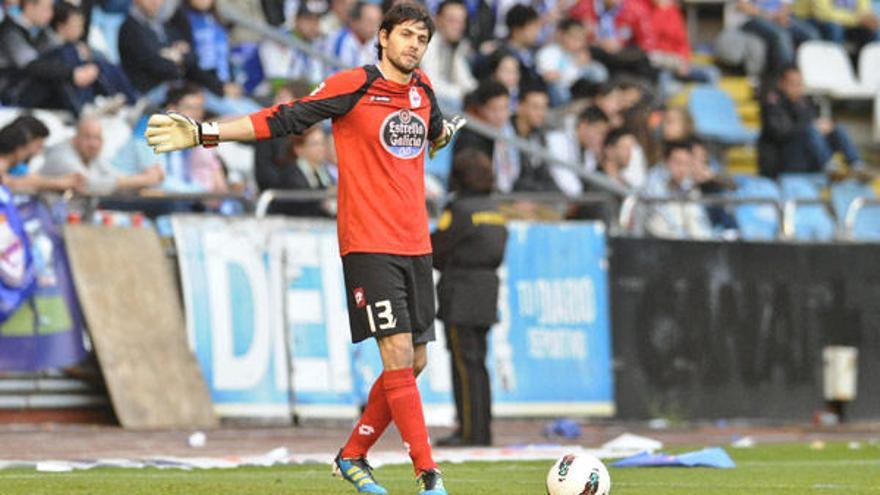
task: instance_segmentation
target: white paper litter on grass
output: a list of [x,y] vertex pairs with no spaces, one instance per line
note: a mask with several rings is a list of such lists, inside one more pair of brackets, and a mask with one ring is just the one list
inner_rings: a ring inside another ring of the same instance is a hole
[[629,433],[624,433],[602,445],[602,449],[613,451],[630,452],[634,451],[637,453],[646,451],[653,452],[663,448],[663,443],[657,440],[650,438]]
[[[187,470],[200,469],[228,469],[246,466],[268,467],[278,465],[301,464],[325,464],[329,466],[335,456],[336,452],[302,453],[292,453],[285,447],[280,447],[261,455],[251,456],[198,457],[156,456],[140,459],[128,459],[114,458],[90,460],[62,461],[51,460],[43,461],[0,461],[0,469],[20,468],[25,469],[35,469],[42,472],[66,472],[104,467],[139,469],[146,468]],[[434,450],[434,459],[438,462],[460,463],[475,461],[495,462],[504,461],[543,460],[554,461],[566,454],[588,454],[605,459],[631,456],[644,450],[632,448],[598,449],[587,449],[578,445],[564,445],[542,444],[505,447],[440,448]],[[371,452],[369,458],[372,465],[376,467],[384,465],[408,464],[412,461],[402,449],[398,451],[381,451]]]

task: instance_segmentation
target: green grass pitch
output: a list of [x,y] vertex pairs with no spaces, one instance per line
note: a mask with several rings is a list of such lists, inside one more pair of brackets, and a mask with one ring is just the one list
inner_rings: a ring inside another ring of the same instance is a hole
[[[661,495],[786,494],[880,494],[880,445],[863,443],[860,449],[852,450],[845,444],[830,444],[822,450],[811,450],[807,444],[774,445],[742,450],[728,449],[738,466],[729,470],[686,468],[643,468],[611,469],[612,493],[616,495],[639,494]],[[329,465],[306,465],[268,468],[243,468],[228,470],[204,470],[196,471],[107,469],[57,474],[46,474],[20,470],[0,471],[0,495],[78,494],[98,495],[113,494],[188,495],[349,494],[356,493],[348,484],[329,475]],[[450,495],[517,494],[541,495],[545,493],[544,478],[552,462],[514,462],[492,463],[473,463],[441,465]],[[387,466],[376,470],[377,477],[394,494],[415,494],[415,486],[408,466]]]

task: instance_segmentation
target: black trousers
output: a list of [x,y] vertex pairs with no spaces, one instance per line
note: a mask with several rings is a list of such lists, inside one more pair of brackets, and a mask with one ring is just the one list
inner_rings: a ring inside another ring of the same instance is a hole
[[448,346],[452,361],[454,396],[459,430],[458,432],[466,443],[481,445],[491,445],[491,398],[490,383],[486,365],[488,326],[475,326],[450,324],[445,325]]

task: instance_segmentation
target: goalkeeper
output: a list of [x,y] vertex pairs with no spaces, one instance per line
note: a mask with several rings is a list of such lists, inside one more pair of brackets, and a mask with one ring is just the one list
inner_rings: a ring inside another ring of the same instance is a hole
[[265,139],[300,133],[323,119],[331,118],[339,164],[338,237],[346,288],[352,342],[376,338],[384,369],[372,387],[365,410],[334,462],[334,472],[353,484],[359,493],[388,493],[374,478],[365,454],[394,420],[414,465],[419,494],[446,494],[441,475],[433,459],[416,378],[427,363],[426,344],[435,339],[433,323],[435,314],[431,248],[424,188],[424,151],[429,147],[430,154],[447,144],[464,122],[460,116],[446,121],[439,110],[429,78],[417,68],[435,29],[425,8],[412,2],[393,6],[384,17],[378,33],[378,64],[340,72],[328,78],[310,96],[266,109],[230,122],[194,122],[179,114],[152,115],[146,131],[147,140],[156,152],[166,152],[200,145],[213,147],[220,142]]

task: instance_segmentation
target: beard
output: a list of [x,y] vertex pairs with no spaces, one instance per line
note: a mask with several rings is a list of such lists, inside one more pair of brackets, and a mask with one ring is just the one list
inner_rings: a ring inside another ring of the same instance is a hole
[[419,61],[417,59],[413,64],[408,64],[403,61],[403,57],[391,57],[389,53],[388,60],[396,69],[405,74],[409,74],[419,65]]

